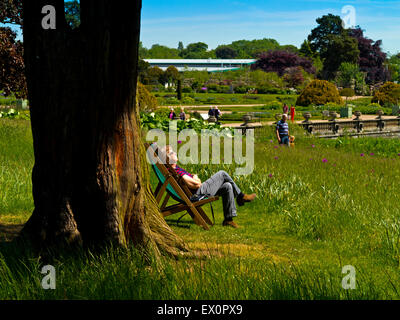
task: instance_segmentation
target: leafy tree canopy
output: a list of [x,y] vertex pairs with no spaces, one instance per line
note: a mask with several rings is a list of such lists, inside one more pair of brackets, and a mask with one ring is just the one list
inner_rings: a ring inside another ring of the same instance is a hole
[[323,59],[323,63],[322,78],[325,79],[330,80],[334,79],[338,70],[340,66],[343,62],[347,62],[355,64],[358,62],[360,52],[358,48],[358,44],[356,39],[349,36],[344,32],[339,35],[332,34],[327,36],[326,41],[326,47],[321,54],[321,58]]
[[65,16],[67,24],[73,28],[76,28],[80,26],[80,3],[76,0],[71,1],[65,2]]
[[344,29],[342,25],[342,20],[340,16],[336,16],[331,14],[328,14],[316,19],[318,26],[312,30],[310,35],[308,36],[308,40],[311,48],[313,52],[318,52],[322,54],[327,48],[330,42],[330,35],[341,35]]
[[25,70],[23,56],[23,46],[21,42],[16,40],[16,33],[9,28],[5,27],[0,27],[0,90],[3,90],[6,95],[15,94],[17,98],[24,98],[27,96],[27,92],[25,76]]
[[215,51],[216,55],[217,58],[222,59],[234,59],[238,56],[238,52],[233,48],[230,48],[232,47],[225,45],[221,45],[223,46],[218,46]]
[[252,65],[252,70],[260,69],[266,72],[276,72],[279,76],[283,76],[287,68],[298,67],[302,67],[306,72],[310,73],[315,74],[316,70],[309,59],[301,57],[295,53],[279,50],[274,50],[261,54],[258,59],[256,63]]
[[360,52],[358,62],[360,70],[367,73],[366,80],[367,84],[372,84],[385,81],[389,79],[389,74],[384,64],[387,58],[386,53],[382,52],[381,46],[383,42],[380,40],[374,41],[365,37],[364,32],[359,26],[354,29],[349,30],[349,35],[356,39],[358,43],[358,48]]
[[22,24],[22,1],[20,0],[1,0],[0,3],[0,23]]
[[169,47],[157,44],[155,44],[148,50],[147,50],[145,58],[152,59],[178,59],[180,58],[178,49],[170,48]]

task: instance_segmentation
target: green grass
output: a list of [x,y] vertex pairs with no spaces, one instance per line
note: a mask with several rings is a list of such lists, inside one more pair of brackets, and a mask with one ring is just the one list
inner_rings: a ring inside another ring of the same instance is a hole
[[[400,210],[399,206],[400,142],[396,139],[358,139],[342,138],[342,142],[305,137],[301,129],[292,126],[291,130],[296,136],[296,148],[277,147],[272,130],[266,129],[256,143],[254,172],[248,176],[234,177],[244,192],[256,192],[258,196],[255,202],[238,208],[238,216],[235,220],[242,228],[236,229],[222,227],[222,201],[214,203],[216,225],[208,232],[195,225],[187,215],[177,224],[179,214],[167,218],[167,222],[194,252],[206,254],[203,258],[194,259],[164,260],[162,272],[153,263],[146,264],[137,250],[130,247],[127,251],[109,248],[99,255],[78,250],[73,254],[57,255],[50,261],[57,269],[57,290],[43,290],[39,284],[43,276],[40,272],[41,266],[49,262],[42,257],[37,257],[26,247],[17,247],[9,243],[0,243],[0,299],[400,299]],[[0,123],[1,170],[0,181],[0,226],[25,222],[33,208],[31,193],[30,173],[33,165],[32,142],[28,121],[3,119]],[[234,174],[235,165],[184,165],[187,170],[198,174],[203,181],[220,169]],[[341,286],[344,265],[353,265],[356,269],[356,290],[344,290]],[[157,180],[152,172],[151,181],[154,188]],[[205,206],[206,213],[210,213],[210,206]]]
[[0,223],[6,222],[9,223],[23,223],[30,215],[33,209],[31,175],[33,164],[33,151],[31,131],[28,120],[16,120],[0,119]]

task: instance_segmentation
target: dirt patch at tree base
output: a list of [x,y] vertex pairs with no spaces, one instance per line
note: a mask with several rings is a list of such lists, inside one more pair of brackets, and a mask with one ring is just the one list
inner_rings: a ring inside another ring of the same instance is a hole
[[16,237],[18,236],[24,225],[25,224],[17,224],[13,225],[9,224],[0,224],[0,241],[7,241],[5,242],[11,241]]

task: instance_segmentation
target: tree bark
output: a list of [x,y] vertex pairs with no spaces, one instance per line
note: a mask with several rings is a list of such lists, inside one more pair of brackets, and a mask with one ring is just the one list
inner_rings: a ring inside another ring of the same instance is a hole
[[[65,23],[64,0],[24,0],[24,38],[26,71],[31,115],[35,162],[32,175],[34,211],[21,233],[41,246],[63,243],[78,243],[97,245],[112,241],[125,246],[130,238],[134,244],[156,253],[165,252],[176,255],[186,247],[163,220],[149,186],[149,175],[144,148],[141,140],[136,101],[137,72],[141,1],[103,0],[81,0],[81,26],[73,30]],[[44,5],[53,5],[56,9],[56,30],[43,29],[41,23],[44,16],[41,12]]]

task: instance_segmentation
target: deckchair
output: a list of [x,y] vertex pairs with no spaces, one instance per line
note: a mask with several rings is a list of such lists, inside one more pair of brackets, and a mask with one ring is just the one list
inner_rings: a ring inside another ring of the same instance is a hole
[[[165,193],[164,199],[161,204],[160,209],[164,217],[180,212],[185,211],[189,214],[196,224],[202,227],[206,230],[210,230],[208,226],[214,224],[201,207],[205,204],[210,203],[219,199],[219,196],[211,196],[196,202],[192,202],[190,198],[193,194],[184,181],[168,163],[163,163],[158,156],[156,144],[151,145],[145,142],[145,145],[152,168],[158,179],[158,184],[154,193],[157,202],[159,205]],[[168,206],[167,205],[170,198],[179,203]]]

